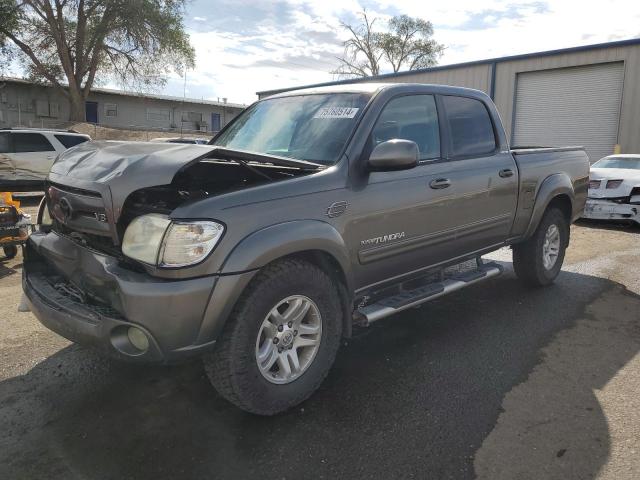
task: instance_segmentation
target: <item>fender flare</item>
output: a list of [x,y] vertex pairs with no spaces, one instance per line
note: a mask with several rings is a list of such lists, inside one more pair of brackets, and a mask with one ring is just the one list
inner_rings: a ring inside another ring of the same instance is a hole
[[350,259],[346,245],[340,233],[331,225],[325,222],[317,220],[297,220],[276,224],[259,230],[249,235],[236,245],[224,262],[220,270],[221,275],[258,269],[273,261],[286,256],[307,251],[321,251],[331,256],[339,265],[345,278],[347,291],[353,291],[353,277]]
[[565,173],[558,173],[549,176],[543,180],[537,193],[531,217],[527,228],[524,237],[526,239],[530,238],[533,234],[538,226],[547,208],[553,199],[561,195],[566,195],[571,202],[572,218],[574,214],[573,209],[575,202],[575,192],[570,178]]

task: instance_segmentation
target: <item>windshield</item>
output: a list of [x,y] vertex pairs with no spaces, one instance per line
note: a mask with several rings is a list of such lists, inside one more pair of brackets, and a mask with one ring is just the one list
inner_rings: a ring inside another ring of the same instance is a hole
[[325,165],[330,165],[336,162],[344,147],[369,98],[369,95],[351,93],[333,94],[305,95],[268,99],[257,103],[242,113],[240,117],[212,143],[215,145],[262,154],[274,155],[313,162]]
[[640,158],[611,157],[609,158],[604,158],[598,161],[592,165],[592,167],[599,168],[605,168],[628,169],[635,169],[640,170]]

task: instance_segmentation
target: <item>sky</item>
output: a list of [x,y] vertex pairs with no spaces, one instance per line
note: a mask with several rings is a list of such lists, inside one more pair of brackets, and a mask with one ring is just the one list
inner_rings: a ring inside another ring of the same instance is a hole
[[[441,65],[640,37],[640,0],[559,0],[539,1],[523,0],[326,0],[187,0],[185,24],[196,52],[196,68],[187,72],[185,88],[184,79],[173,75],[158,93],[182,96],[185,89],[187,97],[213,100],[227,98],[229,102],[249,104],[256,100],[257,91],[304,85],[340,79],[331,73],[338,65],[337,56],[341,55],[346,34],[339,26],[341,21],[351,23],[357,21],[357,13],[365,9],[370,17],[377,17],[380,23],[395,15],[405,14],[431,21],[435,31],[434,38],[447,48],[440,60]],[[118,89],[117,84],[102,85]]]

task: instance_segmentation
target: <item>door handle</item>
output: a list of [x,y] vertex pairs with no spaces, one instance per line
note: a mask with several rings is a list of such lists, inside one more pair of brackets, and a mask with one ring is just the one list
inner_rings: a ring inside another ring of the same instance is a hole
[[447,188],[451,185],[451,181],[449,179],[445,178],[440,178],[432,180],[429,184],[430,188],[435,189],[440,189]]
[[513,170],[509,169],[504,169],[499,171],[499,176],[502,178],[507,178],[513,176],[514,174]]

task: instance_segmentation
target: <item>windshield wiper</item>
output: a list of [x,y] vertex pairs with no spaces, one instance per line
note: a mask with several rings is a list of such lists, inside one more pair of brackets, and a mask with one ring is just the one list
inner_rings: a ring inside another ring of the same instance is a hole
[[308,170],[316,170],[326,168],[326,165],[309,161],[283,157],[274,155],[264,154],[241,150],[228,149],[223,147],[219,147],[212,145],[215,149],[215,154],[227,159],[244,161],[246,167],[247,162],[269,163],[283,166],[292,167]]

